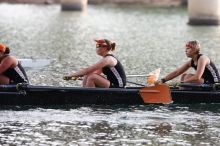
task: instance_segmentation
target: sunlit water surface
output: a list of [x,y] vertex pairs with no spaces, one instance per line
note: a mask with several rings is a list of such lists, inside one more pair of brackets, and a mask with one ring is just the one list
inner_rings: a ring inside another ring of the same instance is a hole
[[[6,43],[11,49],[11,53],[21,59],[44,59],[48,60],[46,66],[40,67],[31,67],[27,68],[27,73],[31,83],[39,85],[76,86],[80,85],[81,81],[67,82],[62,80],[62,76],[66,73],[72,70],[76,70],[93,63],[100,59],[95,53],[95,44],[93,39],[98,38],[107,38],[117,43],[117,49],[115,54],[121,61],[125,68],[127,74],[144,74],[161,66],[161,72],[162,76],[168,72],[171,71],[187,60],[184,53],[184,45],[186,41],[196,39],[200,41],[202,45],[202,52],[210,57],[220,70],[220,26],[215,26],[207,27],[203,26],[197,27],[187,25],[188,18],[186,8],[153,8],[137,5],[89,5],[87,11],[83,12],[62,12],[59,5],[45,6],[0,4],[0,41]],[[198,105],[175,105],[117,106],[89,106],[49,107],[1,107],[0,114],[0,144],[4,145],[167,145],[201,145],[199,146],[219,145],[220,141],[220,113],[218,104],[208,105],[200,104]],[[144,79],[129,79],[140,83],[144,83]]]

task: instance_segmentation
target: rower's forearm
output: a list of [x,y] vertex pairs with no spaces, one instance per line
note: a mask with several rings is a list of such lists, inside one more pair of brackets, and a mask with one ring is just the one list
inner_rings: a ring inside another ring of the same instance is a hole
[[164,78],[166,82],[167,81],[171,80],[176,77],[178,76],[178,72],[174,71],[175,72],[172,72],[164,77],[163,80]]
[[70,73],[70,76],[79,77],[81,77],[85,75],[90,73],[89,69],[85,68],[86,69],[82,69],[78,71]]
[[70,76],[75,77],[80,77],[84,75],[84,72],[82,70],[78,70],[80,71],[72,72],[71,71]]
[[195,76],[192,76],[184,80],[184,82],[189,83],[196,82],[200,82],[201,78],[198,77],[194,75]]

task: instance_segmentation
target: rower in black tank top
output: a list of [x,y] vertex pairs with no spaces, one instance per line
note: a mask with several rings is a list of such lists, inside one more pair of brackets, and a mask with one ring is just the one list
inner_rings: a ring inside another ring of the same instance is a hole
[[125,87],[126,83],[126,77],[125,72],[121,63],[111,54],[108,54],[104,57],[110,56],[114,57],[117,61],[117,64],[113,67],[109,67],[107,66],[102,69],[103,73],[107,76],[107,78],[110,82],[110,88],[121,88]]
[[14,68],[10,68],[6,70],[3,74],[9,78],[10,78],[10,84],[24,83],[28,83],[29,82],[26,74],[23,67],[21,66],[20,61],[17,66]]
[[[216,83],[220,83],[220,78],[219,73],[214,63],[210,60],[210,64],[208,65],[206,65],[204,72],[202,76],[203,80],[204,78],[204,83],[208,83],[211,84]],[[194,60],[193,62],[193,58],[191,61],[191,65],[195,70],[197,69],[197,65],[195,65]],[[199,59],[203,54],[199,54],[197,60],[198,61]]]
[[[10,84],[25,83],[29,83],[28,78],[24,69],[18,60],[18,64],[17,66],[13,68],[9,68],[3,72],[3,75],[7,76],[10,80]],[[8,56],[7,54],[2,60]]]

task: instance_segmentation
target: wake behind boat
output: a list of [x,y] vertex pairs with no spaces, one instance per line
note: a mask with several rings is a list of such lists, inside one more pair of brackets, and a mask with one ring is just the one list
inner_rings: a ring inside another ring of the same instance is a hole
[[[111,105],[120,104],[131,105],[135,105],[146,104],[145,100],[150,102],[148,103],[155,103],[150,99],[159,100],[163,104],[161,97],[157,97],[157,95],[166,96],[164,93],[159,93],[162,91],[157,87],[137,87],[115,88],[94,88],[72,87],[67,87],[45,86],[30,85],[22,84],[16,85],[0,85],[0,105],[80,105],[84,104]],[[182,90],[171,88],[168,90],[171,94],[171,100],[173,103],[182,104],[205,103],[220,103],[220,90],[219,85],[201,85],[183,84],[184,87],[190,87],[190,90]],[[140,94],[143,92],[145,94],[144,97]],[[168,99],[169,102],[169,96]]]

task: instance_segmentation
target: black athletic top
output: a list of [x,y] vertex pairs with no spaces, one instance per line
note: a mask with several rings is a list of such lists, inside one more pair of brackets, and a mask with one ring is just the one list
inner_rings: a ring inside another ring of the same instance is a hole
[[107,76],[107,78],[110,82],[110,88],[121,88],[125,87],[126,83],[126,77],[125,72],[121,63],[111,54],[108,54],[104,57],[110,56],[114,57],[117,61],[117,63],[114,67],[110,67],[106,66],[102,68],[102,72]]
[[[2,73],[3,75],[7,76],[10,80],[10,84],[24,83],[28,83],[29,82],[25,71],[21,64],[20,63],[19,61],[17,66],[13,68],[9,68]],[[2,60],[8,56],[9,55],[5,56]]]
[[[206,65],[204,72],[202,76],[203,80],[204,78],[204,83],[208,83],[212,84],[214,83],[218,83],[220,82],[220,78],[219,73],[215,65],[211,60],[209,65]],[[197,69],[197,65],[195,65],[194,60],[193,62],[193,58],[191,61],[191,65],[195,70]],[[198,59],[204,54],[199,54],[197,60],[198,62]]]

